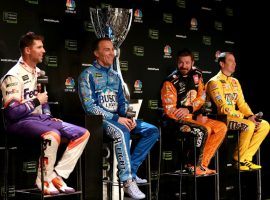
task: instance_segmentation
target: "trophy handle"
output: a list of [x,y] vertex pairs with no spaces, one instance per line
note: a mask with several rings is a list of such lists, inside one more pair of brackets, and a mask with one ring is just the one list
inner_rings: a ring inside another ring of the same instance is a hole
[[[106,36],[103,33],[103,31],[101,31],[101,25],[100,20],[98,16],[99,16],[99,12],[101,11],[100,9],[90,8],[90,17],[93,28],[95,33],[98,38],[102,38]],[[97,20],[97,25],[95,25],[95,21],[93,15],[97,16],[96,17],[95,19]]]

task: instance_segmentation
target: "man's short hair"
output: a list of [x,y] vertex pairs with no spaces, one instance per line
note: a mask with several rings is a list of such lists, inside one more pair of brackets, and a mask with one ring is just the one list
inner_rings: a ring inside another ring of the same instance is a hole
[[224,63],[227,55],[229,55],[229,54],[233,55],[233,53],[231,52],[223,52],[219,54],[218,59],[218,63],[223,62]]
[[194,61],[194,55],[193,54],[189,49],[185,48],[183,49],[178,51],[177,54],[177,59],[178,61],[179,57],[190,56],[192,61]]
[[111,41],[111,39],[107,37],[103,37],[105,38],[99,38],[94,41],[92,45],[92,52],[96,51],[96,49],[97,51],[99,47],[99,43],[103,41]]
[[227,53],[227,52],[223,52],[219,54],[218,59],[218,63],[223,62],[224,64],[225,60],[226,57]]
[[24,48],[28,47],[32,45],[33,45],[35,39],[36,40],[42,40],[40,41],[44,42],[44,37],[42,35],[38,35],[33,32],[29,32],[25,34],[26,35],[21,36],[19,43],[19,47],[22,54],[24,49]]

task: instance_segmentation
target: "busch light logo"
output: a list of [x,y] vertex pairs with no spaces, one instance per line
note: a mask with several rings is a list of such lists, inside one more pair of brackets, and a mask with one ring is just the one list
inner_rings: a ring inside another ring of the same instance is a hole
[[172,58],[171,53],[172,55],[172,50],[170,46],[168,45],[167,44],[164,48],[164,58]]
[[142,11],[140,9],[136,9],[134,12],[134,22],[141,23],[143,23],[142,17],[143,17]]
[[66,8],[67,8],[65,12],[67,13],[76,14],[76,9],[75,11],[76,5],[75,0],[67,0],[66,3]]
[[73,78],[72,77],[68,77],[65,82],[65,90],[63,91],[68,92],[75,92],[75,82]]
[[117,98],[116,92],[115,92],[112,90],[108,88],[104,88],[106,89],[103,89],[99,97],[100,104],[107,110],[112,112],[116,112],[118,107],[118,103],[116,98]]

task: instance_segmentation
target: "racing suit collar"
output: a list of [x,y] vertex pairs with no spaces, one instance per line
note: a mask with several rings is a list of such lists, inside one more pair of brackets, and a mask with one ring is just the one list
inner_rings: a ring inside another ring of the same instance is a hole
[[96,59],[93,63],[93,67],[94,66],[99,69],[107,72],[113,67],[111,65],[109,68],[107,67],[105,67],[101,65],[97,62],[97,61]]
[[225,75],[220,69],[220,72],[218,73],[221,78],[226,80],[232,78],[232,75],[229,76]]
[[20,63],[20,67],[21,66],[27,71],[33,74],[37,73],[36,72],[36,66],[34,69],[27,64],[23,59],[24,58],[20,57],[18,62]]
[[191,74],[194,69],[195,68],[191,68],[188,72],[187,74],[183,75],[177,67],[177,73],[182,77],[187,77]]

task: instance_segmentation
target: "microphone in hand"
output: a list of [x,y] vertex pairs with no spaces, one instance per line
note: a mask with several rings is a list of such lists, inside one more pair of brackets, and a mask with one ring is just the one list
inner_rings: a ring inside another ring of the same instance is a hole
[[206,101],[202,107],[202,113],[203,115],[207,115],[211,113],[212,113],[212,103],[210,101]]
[[42,86],[43,88],[43,92],[46,92],[46,84],[48,84],[48,76],[44,75],[46,74],[45,71],[41,70],[40,69],[39,76],[37,78],[37,89],[40,94],[42,91]]
[[257,112],[259,113],[255,114],[255,121],[260,122],[262,121],[263,113],[264,112]]
[[135,117],[136,115],[136,111],[133,111],[133,107],[131,106],[129,106],[127,110],[126,116],[128,116],[126,117],[131,119]]

